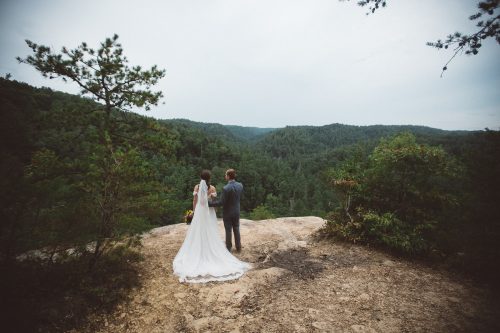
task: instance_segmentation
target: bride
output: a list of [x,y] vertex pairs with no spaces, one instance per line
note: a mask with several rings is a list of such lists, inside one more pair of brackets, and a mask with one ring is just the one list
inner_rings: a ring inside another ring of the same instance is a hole
[[215,187],[210,185],[210,171],[204,169],[201,174],[201,180],[199,184],[195,186],[193,194],[194,195],[193,204],[194,215],[191,224],[188,229],[187,234],[183,243],[173,262],[173,266],[174,274],[178,276],[180,282],[202,283],[212,281],[223,281],[240,278],[250,267],[249,264],[241,261],[231,254],[227,249],[220,237],[218,230],[216,213],[214,208],[208,206],[208,200],[217,195]]

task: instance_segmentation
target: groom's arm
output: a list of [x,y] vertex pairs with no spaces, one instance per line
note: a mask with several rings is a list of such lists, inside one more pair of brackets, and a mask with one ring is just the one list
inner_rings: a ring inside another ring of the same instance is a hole
[[221,199],[212,200],[214,201],[209,201],[209,207],[212,207],[223,206],[227,198],[227,192],[225,188],[223,188],[222,194],[220,198]]

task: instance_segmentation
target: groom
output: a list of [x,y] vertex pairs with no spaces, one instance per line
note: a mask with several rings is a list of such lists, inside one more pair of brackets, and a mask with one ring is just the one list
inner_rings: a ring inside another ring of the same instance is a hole
[[225,174],[225,180],[229,182],[224,186],[222,194],[219,200],[215,200],[209,203],[209,207],[223,206],[223,220],[225,229],[226,241],[226,246],[229,251],[231,251],[232,245],[232,229],[234,233],[236,251],[241,252],[241,242],[239,229],[240,209],[240,200],[243,190],[243,185],[235,180],[236,174],[235,169],[228,169]]

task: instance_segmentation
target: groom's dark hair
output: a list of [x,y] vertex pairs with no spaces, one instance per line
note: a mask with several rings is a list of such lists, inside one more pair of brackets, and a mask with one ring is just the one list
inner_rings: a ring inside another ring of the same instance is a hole
[[226,171],[226,175],[227,175],[229,179],[235,179],[236,175],[236,173],[234,169],[229,169]]
[[200,178],[204,180],[205,180],[206,183],[208,188],[210,188],[210,183],[211,173],[210,171],[205,169],[204,171],[203,169],[200,175]]

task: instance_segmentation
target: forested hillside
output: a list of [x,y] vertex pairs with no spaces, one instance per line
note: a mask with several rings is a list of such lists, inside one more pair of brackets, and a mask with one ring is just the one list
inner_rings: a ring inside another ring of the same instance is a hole
[[[500,236],[500,134],[496,131],[447,131],[417,126],[352,126],[335,124],[319,127],[305,126],[265,129],[197,123],[187,120],[160,120],[115,110],[111,114],[109,130],[104,138],[99,132],[102,106],[91,100],[45,88],[34,88],[24,83],[0,79],[1,145],[0,152],[1,250],[2,268],[10,267],[3,284],[12,299],[23,299],[19,306],[43,317],[43,310],[26,308],[30,298],[12,286],[22,282],[27,293],[37,288],[38,275],[49,281],[71,276],[59,291],[64,295],[78,286],[79,297],[86,299],[80,309],[67,310],[82,314],[89,296],[99,307],[116,303],[122,296],[114,286],[119,285],[122,291],[133,286],[133,279],[124,275],[104,288],[101,276],[122,271],[135,257],[114,244],[136,245],[135,235],[152,227],[182,222],[185,211],[191,207],[192,191],[202,169],[212,170],[212,183],[221,191],[225,169],[235,168],[245,188],[242,204],[242,217],[256,220],[274,217],[314,215],[327,218],[326,231],[332,236],[350,241],[376,246],[407,255],[425,255],[449,262],[453,268],[472,273],[483,279],[496,280],[499,255],[497,243]],[[43,255],[35,258],[37,265],[16,263],[16,258],[41,248]],[[102,225],[102,215],[110,211],[115,215],[111,223]],[[66,258],[69,248],[80,260],[67,262],[56,258]],[[106,240],[99,254],[91,245],[100,239]],[[46,270],[46,262],[60,267]],[[102,253],[107,254],[94,266]],[[87,265],[93,274],[81,268]]]
[[275,130],[274,128],[267,128],[247,127],[232,125],[223,125],[215,123],[204,123],[196,122],[185,119],[176,119],[165,121],[163,122],[170,123],[184,124],[186,125],[201,129],[208,135],[215,136],[224,140],[236,141],[240,143],[251,142],[255,142],[266,134]]
[[[113,116],[117,124],[113,139],[122,145],[134,149],[145,174],[143,181],[155,185],[147,191],[148,208],[139,212],[143,227],[181,222],[184,211],[190,207],[192,188],[197,181],[199,172],[205,168],[213,172],[212,182],[221,190],[225,169],[232,167],[238,171],[238,179],[246,186],[242,207],[244,216],[254,212],[254,217],[308,215],[323,216],[340,204],[327,174],[342,162],[355,156],[360,160],[366,160],[381,138],[388,137],[404,132],[412,132],[420,143],[440,145],[456,159],[479,168],[486,168],[496,161],[496,132],[474,132],[446,131],[419,126],[352,126],[335,124],[318,127],[308,126],[287,127],[280,129],[261,129],[198,123],[187,120],[157,120],[135,114],[116,111]],[[55,208],[61,198],[50,198],[63,188],[60,196],[79,202],[82,189],[74,188],[86,172],[74,161],[91,158],[98,143],[94,132],[95,120],[90,111],[97,106],[94,102],[79,97],[44,89],[36,89],[25,84],[1,79],[2,127],[2,159],[4,207],[11,207],[2,214],[14,214],[13,205],[23,199],[28,207],[23,206],[22,211],[6,218],[15,218],[19,223],[24,214],[45,209],[58,216],[63,213]],[[28,191],[30,196],[39,195],[45,199],[27,198],[19,185],[23,183],[27,186],[37,186],[37,192]],[[56,177],[58,181],[51,179],[41,187],[40,177]],[[484,177],[488,174],[469,168],[469,172],[479,173],[474,177]],[[488,163],[481,165],[478,161],[489,159]],[[53,193],[48,197],[44,191]]]

